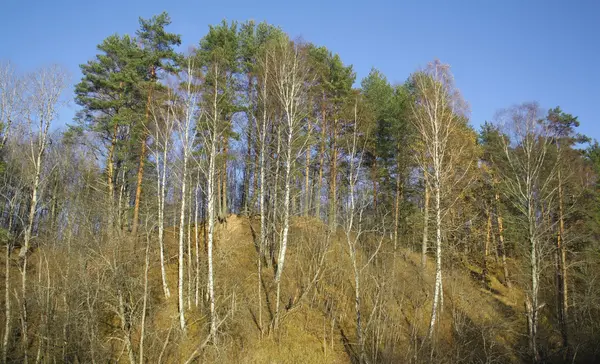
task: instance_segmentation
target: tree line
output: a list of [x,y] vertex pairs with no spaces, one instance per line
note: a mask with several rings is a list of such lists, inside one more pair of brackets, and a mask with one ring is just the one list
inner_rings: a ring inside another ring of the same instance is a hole
[[[55,128],[69,82],[65,69],[53,65],[23,76],[7,61],[0,67],[0,236],[4,249],[2,362],[185,362],[217,360],[220,347],[229,348],[235,340],[239,288],[218,270],[237,261],[223,253],[232,214],[243,218],[252,233],[252,301],[246,301],[259,341],[280,336],[283,323],[305,307],[319,307],[334,332],[338,330],[353,362],[510,361],[490,345],[498,336],[481,328],[482,343],[476,348],[463,338],[454,309],[455,272],[470,276],[484,291],[497,294],[500,286],[515,297],[513,317],[521,338],[512,344],[517,360],[537,362],[587,361],[596,359],[600,293],[594,282],[598,275],[598,176],[600,172],[600,146],[577,132],[578,118],[556,107],[547,111],[532,101],[505,108],[477,131],[469,121],[469,107],[456,86],[449,66],[436,60],[408,76],[403,84],[392,84],[375,68],[359,83],[353,68],[326,47],[294,39],[271,24],[225,22],[212,26],[196,46],[181,54],[181,36],[169,32],[170,17],[165,13],[140,21],[136,36],[113,34],[97,46],[98,53],[83,65],[74,90],[79,112],[66,128]],[[405,307],[399,270],[417,254],[414,277],[424,294]],[[473,357],[447,356],[445,320],[455,329],[452,351]],[[416,322],[405,349],[397,332],[407,330],[405,321]],[[160,312],[177,312],[161,320]],[[300,224],[313,235],[298,232]],[[336,268],[336,254],[345,262]]]

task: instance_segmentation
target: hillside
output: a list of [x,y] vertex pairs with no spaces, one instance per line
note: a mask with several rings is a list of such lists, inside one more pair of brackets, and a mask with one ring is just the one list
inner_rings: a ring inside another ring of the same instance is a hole
[[[348,363],[356,361],[354,313],[351,270],[342,232],[338,233],[329,244],[318,281],[298,302],[294,302],[309,283],[307,273],[314,272],[318,246],[326,228],[316,219],[297,218],[293,221],[291,233],[292,239],[287,269],[283,279],[283,299],[287,304],[278,333],[271,333],[268,328],[273,308],[273,270],[265,267],[262,288],[264,294],[262,318],[263,335],[259,329],[256,249],[250,224],[257,230],[257,221],[232,215],[218,228],[215,255],[215,279],[218,289],[218,304],[220,315],[219,342],[215,345],[209,344],[202,353],[202,362],[273,363]],[[522,308],[522,292],[517,288],[508,290],[491,274],[488,290],[477,279],[476,266],[469,276],[463,264],[447,269],[444,282],[444,304],[440,327],[435,335],[437,349],[433,354],[428,351],[429,345],[423,346],[431,309],[430,297],[433,285],[434,265],[429,261],[426,271],[422,272],[419,255],[403,248],[394,253],[384,247],[376,257],[376,265],[391,266],[383,270],[386,275],[375,278],[371,269],[364,273],[365,281],[363,297],[365,304],[363,311],[369,326],[377,327],[371,341],[367,343],[370,362],[392,363],[403,362],[428,362],[431,354],[439,362],[519,362],[521,346],[519,339],[525,329]],[[157,307],[146,319],[147,331],[156,336],[145,355],[157,358],[163,348],[162,358],[163,362],[185,362],[206,336],[207,311],[205,299],[206,287],[201,286],[199,307],[194,304],[194,287],[189,287],[191,307],[187,312],[188,332],[183,338],[177,332],[177,297],[173,294],[167,301],[162,295],[158,254],[152,254],[149,276],[151,299]],[[166,244],[168,281],[172,293],[176,293],[177,267],[177,244],[174,232],[168,230]],[[38,276],[36,262],[44,253],[42,248],[32,254],[31,276]],[[203,248],[199,260],[206,261]],[[204,282],[205,267],[203,263],[201,275]],[[170,342],[164,348],[166,337]],[[116,353],[119,344],[113,347]]]

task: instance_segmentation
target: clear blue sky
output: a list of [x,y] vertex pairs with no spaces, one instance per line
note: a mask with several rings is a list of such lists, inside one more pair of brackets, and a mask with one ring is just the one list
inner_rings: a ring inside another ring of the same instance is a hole
[[[310,0],[294,1],[202,1],[114,0],[94,1],[50,0],[3,0],[0,9],[0,60],[10,59],[23,72],[48,63],[64,64],[70,71],[74,84],[80,77],[78,65],[94,57],[97,45],[107,36],[114,33],[134,33],[138,26],[138,16],[148,18],[164,10],[168,11],[173,21],[170,30],[181,34],[184,47],[195,45],[206,32],[209,24],[216,24],[223,19],[243,21],[252,19],[278,25],[291,35],[327,47],[341,56],[345,63],[354,65],[359,81],[373,66],[385,73],[391,82],[402,82],[415,70],[436,57],[451,65],[458,86],[471,106],[471,121],[476,126],[486,120],[490,120],[498,109],[526,101],[539,101],[544,109],[560,105],[565,111],[578,116],[581,122],[580,131],[600,140],[600,127],[595,109],[600,102],[600,1],[466,0],[442,1],[314,1]],[[61,111],[61,123],[70,122],[77,105]]]

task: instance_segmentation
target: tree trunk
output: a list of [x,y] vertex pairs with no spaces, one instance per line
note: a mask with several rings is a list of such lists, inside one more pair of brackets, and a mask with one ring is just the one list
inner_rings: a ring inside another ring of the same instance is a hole
[[288,111],[287,116],[288,120],[287,141],[287,145],[285,167],[284,208],[283,229],[279,251],[275,281],[277,286],[276,305],[274,320],[274,328],[277,329],[279,323],[280,301],[280,291],[282,271],[283,271],[287,246],[289,228],[290,210],[291,175],[292,153],[293,127],[290,113]]
[[[220,190],[220,186],[215,186],[217,149],[217,144],[219,139],[218,124],[218,110],[217,106],[218,90],[218,83],[215,82],[213,100],[213,112],[211,129],[209,161],[207,181],[207,202],[208,222],[207,245],[207,256],[208,272],[207,283],[210,312],[210,336],[213,342],[216,343],[217,337],[217,322],[215,306],[213,260],[213,251],[215,223],[215,189]],[[218,65],[215,63],[215,74],[218,74]]]
[[142,190],[142,186],[144,171],[144,167],[146,152],[146,139],[147,137],[145,132],[144,132],[141,139],[140,154],[137,174],[137,178],[135,199],[133,216],[132,223],[132,236],[136,236],[138,228],[139,222],[139,212]]
[[[2,353],[3,363],[7,363],[7,357],[8,347],[10,335],[11,315],[10,294],[10,259],[11,245],[8,241],[6,245],[5,266],[5,328],[3,338]],[[8,231],[10,231],[11,225],[9,221],[9,228]],[[12,220],[12,215],[8,220]]]
[[115,123],[111,140],[111,144],[109,148],[107,159],[107,180],[109,204],[108,203],[109,212],[109,216],[108,231],[111,235],[114,225],[114,219],[115,215],[114,202],[115,191],[114,182],[114,172],[115,168],[114,159],[117,140],[118,125],[119,124]]
[[195,247],[195,298],[194,302],[196,307],[199,305],[200,269],[200,265],[199,256],[200,252],[199,239],[198,223],[199,219],[199,205],[198,194],[200,190],[200,170],[198,169],[195,193],[194,227]]
[[190,177],[190,186],[187,198],[188,198],[188,202],[187,231],[187,272],[188,278],[187,289],[187,293],[188,309],[191,309],[192,305],[192,286],[193,282],[192,275],[192,267],[193,269],[192,260],[193,256],[192,249],[192,241],[191,237],[192,227],[192,194],[193,190]]
[[26,288],[27,286],[27,274],[28,256],[26,253],[23,258],[23,262],[21,282],[21,291],[22,295],[21,300],[21,310],[22,308],[21,316],[22,330],[21,335],[23,355],[23,363],[26,364],[28,363],[28,349],[29,345],[28,330],[28,323],[27,300]]
[[185,332],[185,320],[184,311],[185,311],[183,294],[184,276],[184,230],[185,218],[186,196],[187,174],[187,167],[188,157],[187,150],[184,154],[181,199],[180,209],[179,230],[179,240],[178,247],[179,245],[178,260],[178,305],[180,328]]
[[161,274],[163,293],[166,299],[170,298],[170,293],[167,282],[165,264],[164,241],[164,214],[166,191],[167,152],[168,148],[168,137],[165,136],[162,154],[162,167],[161,164],[161,157],[160,153],[156,152],[157,162],[156,160],[157,181],[158,213],[158,236]]
[[139,364],[144,364],[144,349],[145,327],[145,323],[147,307],[148,291],[148,281],[149,259],[149,250],[150,240],[148,235],[147,242],[145,252],[144,279],[144,292],[142,309],[141,328],[140,332],[139,353]]
[[402,198],[403,187],[402,185],[400,173],[398,172],[396,179],[395,207],[394,208],[394,251],[397,250],[399,230],[400,210],[400,205]]
[[427,172],[424,172],[424,189],[425,187],[424,196],[423,214],[424,220],[422,242],[421,263],[424,270],[426,266],[427,257],[428,243],[429,214],[430,192],[429,187],[429,183],[428,179]]
[[334,120],[334,124],[332,128],[332,142],[330,166],[330,181],[329,216],[329,226],[332,231],[335,231],[336,224],[337,198],[337,142],[336,138],[337,130],[337,120]]
[[266,215],[267,213],[265,204],[266,202],[266,191],[265,180],[266,168],[265,163],[266,145],[267,123],[267,103],[268,57],[265,57],[265,73],[262,88],[263,110],[262,122],[260,130],[260,161],[259,165],[260,183],[260,193],[259,197],[260,211],[260,236],[258,264],[258,317],[259,326],[262,335],[263,328],[262,323],[262,265],[265,258],[265,248],[267,244],[267,224]]
[[507,263],[506,256],[506,248],[504,238],[503,220],[500,213],[499,209],[499,205],[498,205],[500,198],[498,193],[495,194],[496,206],[496,216],[499,234],[499,239],[501,252],[501,256],[506,287],[511,288],[511,282],[509,276]]
[[37,155],[35,166],[35,172],[34,181],[32,187],[31,201],[30,206],[27,225],[26,229],[24,233],[24,244],[21,248],[19,254],[19,258],[23,259],[30,249],[30,243],[32,235],[33,228],[35,216],[37,208],[38,192],[40,180],[41,170],[42,157],[45,147],[45,141],[43,141],[40,150]]
[[530,255],[532,292],[530,297],[528,297],[527,302],[529,329],[530,348],[533,360],[536,364],[540,359],[537,347],[537,338],[538,316],[539,309],[538,302],[538,272],[537,268],[536,245],[535,240],[530,238],[530,249],[531,247]]
[[321,118],[321,138],[320,143],[319,164],[319,168],[317,186],[316,196],[315,201],[315,216],[320,219],[321,218],[320,213],[323,183],[323,179],[325,158],[326,134],[326,112],[324,102],[325,104],[325,95],[323,94],[323,102],[321,110],[322,117]]
[[483,256],[483,260],[482,279],[484,285],[488,284],[487,283],[487,277],[488,271],[487,258],[489,253],[489,249],[491,237],[492,223],[491,219],[491,215],[489,207],[486,210],[487,219],[486,228],[486,238],[484,242]]
[[210,311],[210,334],[213,341],[216,340],[216,326],[215,305],[214,292],[213,269],[213,243],[214,237],[215,203],[214,183],[215,177],[215,160],[216,154],[215,141],[213,137],[211,149],[211,153],[209,157],[209,166],[207,186],[207,197],[208,201],[207,205],[208,219],[208,232],[207,236],[208,240],[207,245],[208,275],[208,284]]
[[[310,207],[310,203],[312,192],[311,194],[310,177],[311,151],[310,143],[306,150],[305,175],[305,183],[304,194],[305,192],[304,201],[304,216],[308,218]],[[310,141],[312,130],[312,126],[309,118],[307,119],[308,127],[308,135],[307,133],[308,144]]]
[[561,330],[562,341],[563,347],[568,347],[568,296],[567,275],[566,252],[564,241],[564,222],[562,176],[560,169],[558,167],[558,191],[559,223],[557,237],[557,291],[559,319]]
[[227,202],[228,198],[227,190],[228,190],[227,182],[228,178],[227,173],[227,166],[228,144],[227,137],[224,138],[223,161],[221,181],[222,184],[221,189],[221,196],[222,200],[221,204],[220,221],[226,221],[228,213],[228,206]]
[[[136,237],[139,223],[139,212],[142,190],[142,186],[146,153],[147,132],[145,128],[142,134],[141,139],[140,158],[138,166],[136,190],[132,227],[132,235]],[[150,117],[150,106],[152,98],[153,87],[153,83],[156,79],[156,70],[153,65],[150,70],[150,77],[151,81],[149,91],[147,97],[145,117],[145,124],[147,127]]]
[[365,356],[364,345],[364,341],[362,329],[361,307],[360,290],[360,274],[359,269],[357,265],[356,258],[356,252],[354,252],[353,263],[353,268],[355,284],[355,301],[356,327],[356,332],[357,340],[359,348],[359,363],[363,363]]
[[432,312],[429,329],[428,336],[430,339],[432,336],[434,331],[439,308],[443,293],[442,290],[442,262],[441,257],[442,253],[441,242],[442,239],[441,234],[442,219],[441,212],[441,187],[439,181],[439,167],[434,167],[436,171],[434,191],[435,191],[435,202],[436,224],[436,268],[435,285],[433,303]]
[[[253,142],[252,131],[253,131],[252,124],[252,116],[253,114],[248,107],[246,114],[248,122],[247,123],[246,143],[247,149],[243,173],[242,189],[241,204],[241,210],[243,214],[248,214],[249,210],[248,202],[249,200],[250,186],[250,166],[252,158],[252,146]],[[252,75],[248,72],[247,79],[248,77],[247,94],[249,106],[251,103],[252,97],[251,92],[253,83],[252,80],[253,80]]]
[[273,190],[272,207],[271,236],[269,250],[270,256],[269,262],[275,266],[275,236],[277,220],[276,218],[277,214],[277,210],[279,202],[278,197],[279,199],[279,179],[280,175],[279,170],[280,170],[281,138],[281,127],[277,125],[277,141],[276,158],[274,162],[276,166],[275,167]]

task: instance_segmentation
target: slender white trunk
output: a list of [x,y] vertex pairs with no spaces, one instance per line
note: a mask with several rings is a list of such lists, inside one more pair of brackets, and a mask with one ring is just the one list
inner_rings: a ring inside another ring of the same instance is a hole
[[178,305],[180,326],[181,330],[185,330],[185,318],[184,313],[185,309],[184,304],[183,290],[184,280],[184,233],[185,213],[187,170],[187,153],[184,153],[183,174],[182,181],[181,202],[180,206],[179,241],[178,268]]
[[434,176],[433,174],[434,183],[433,187],[435,195],[436,233],[436,265],[435,284],[431,318],[428,336],[430,339],[433,334],[438,314],[439,307],[443,301],[442,282],[442,249],[441,245],[442,241],[441,231],[442,227],[441,195],[442,183],[441,171],[443,166],[442,159],[443,151],[441,147],[440,132],[440,121],[435,116],[432,123],[433,128],[433,168]]
[[[43,153],[44,149],[40,149],[40,150],[37,154],[35,165],[35,173],[34,180],[32,185],[32,189],[31,202],[28,217],[28,223],[26,229],[24,233],[24,245],[21,249],[19,255],[21,259],[27,254],[30,249],[30,244],[37,207],[38,192],[40,179],[42,158]],[[43,143],[43,148],[45,148],[45,140]]]
[[[357,248],[358,241],[360,234],[360,217],[357,232],[354,226],[354,219],[356,212],[356,184],[358,180],[358,172],[361,167],[362,161],[362,152],[359,157],[357,147],[358,138],[357,127],[355,124],[353,135],[352,143],[348,157],[349,163],[349,177],[348,175],[349,184],[348,188],[349,192],[349,208],[347,222],[345,228],[346,241],[348,246],[349,255],[352,263],[354,279],[354,293],[355,309],[356,331],[356,337],[359,349],[359,363],[363,363],[365,359],[364,342],[364,338],[362,324],[360,286],[360,269],[358,265]],[[354,121],[356,125],[358,120],[357,111],[357,103],[355,103],[354,112]],[[356,157],[359,158],[357,163]]]
[[536,218],[533,203],[533,192],[528,191],[528,198],[529,196],[528,207],[529,233],[530,251],[531,281],[531,302],[528,306],[530,343],[530,347],[532,352],[533,359],[536,363],[540,360],[537,348],[537,337],[538,315],[539,306],[538,302],[539,280],[538,262],[537,253],[537,241],[535,236],[536,232],[535,221]]
[[24,244],[20,251],[19,256],[23,261],[22,272],[22,324],[23,330],[22,335],[24,355],[24,362],[27,363],[28,359],[28,329],[27,306],[27,297],[26,293],[27,281],[27,257],[30,247],[30,243],[37,206],[38,191],[40,179],[42,158],[46,145],[47,129],[45,134],[40,131],[39,147],[35,164],[35,175],[32,187],[32,195],[29,213],[29,220],[24,235]]
[[144,278],[144,291],[142,311],[140,340],[139,345],[139,364],[144,364],[144,349],[145,327],[145,323],[147,307],[148,289],[148,281],[149,259],[149,237],[147,237],[147,241],[145,255]]
[[195,297],[194,301],[196,308],[199,303],[199,281],[200,277],[199,252],[199,234],[198,230],[199,208],[198,193],[200,190],[200,180],[199,169],[198,171],[197,178],[197,182],[195,192],[195,201],[194,224],[195,250]]
[[281,277],[284,266],[288,239],[290,212],[290,201],[291,179],[292,151],[292,146],[294,122],[290,113],[287,113],[288,122],[285,169],[284,207],[283,230],[279,250],[277,267],[275,279],[277,287],[277,295],[274,326],[276,329],[278,325],[280,306],[280,291]]
[[209,157],[209,166],[207,186],[208,212],[207,256],[208,264],[208,288],[211,319],[210,330],[210,334],[215,341],[216,335],[216,326],[215,307],[214,292],[213,269],[213,252],[214,230],[215,226],[214,222],[215,218],[215,195],[214,191],[215,175],[215,161],[216,153],[215,140],[213,140]]
[[268,69],[268,57],[265,57],[265,73],[262,87],[263,111],[262,124],[260,130],[260,160],[259,164],[260,182],[260,225],[261,223],[260,234],[259,252],[258,263],[258,300],[259,304],[258,311],[258,319],[260,328],[262,332],[262,266],[266,244],[267,234],[266,208],[265,203],[266,200],[265,175],[266,133],[267,133],[267,91]]
[[188,277],[187,292],[188,309],[191,309],[192,303],[192,286],[193,282],[192,277],[192,257],[191,236],[191,232],[192,226],[191,222],[192,214],[192,187],[190,182],[190,189],[188,205],[187,232],[187,273]]
[[157,171],[158,205],[158,234],[160,257],[160,264],[163,292],[166,299],[170,298],[170,293],[167,282],[165,264],[164,241],[164,212],[166,189],[167,156],[168,144],[168,136],[165,136],[165,141],[163,146],[162,161],[162,167],[161,162],[160,153],[156,153],[157,160],[156,167]]
[[277,221],[276,216],[276,211],[279,204],[279,187],[280,167],[281,145],[281,127],[277,125],[277,143],[275,165],[274,181],[273,185],[272,212],[271,210],[272,216],[271,227],[273,235],[270,242],[271,243],[270,250],[270,255],[269,259],[270,263],[274,261],[274,251],[276,224]]
[[23,362],[26,364],[28,363],[28,344],[29,346],[28,332],[27,304],[26,288],[27,286],[27,272],[28,256],[26,253],[23,260],[21,288],[22,292],[22,296],[21,300],[22,310],[21,314],[22,318],[22,332],[23,358]]
[[[218,83],[215,81],[214,89],[213,106],[213,115],[211,119],[210,144],[209,162],[207,187],[208,209],[208,236],[207,249],[208,271],[208,277],[207,281],[210,310],[210,336],[213,342],[216,342],[217,329],[216,320],[214,287],[213,256],[214,233],[215,227],[215,183],[216,165],[218,134],[218,110],[217,106],[218,90]],[[218,75],[218,67],[215,63],[215,75]]]
[[[183,167],[181,183],[181,200],[179,218],[179,233],[178,272],[178,305],[180,326],[184,333],[186,329],[185,322],[183,288],[184,290],[184,253],[185,247],[184,243],[186,203],[187,195],[188,171],[188,164],[193,146],[193,137],[192,123],[195,116],[196,100],[196,96],[192,88],[194,77],[194,67],[193,60],[190,56],[187,66],[186,97],[184,107],[184,120],[178,124],[180,137],[182,142],[183,156]],[[190,237],[188,233],[188,266],[191,259],[190,255]],[[189,285],[192,283],[188,281],[188,305],[191,306]],[[189,266],[188,268],[188,279],[189,277]]]
[[[428,337],[431,338],[435,327],[438,311],[442,298],[442,262],[441,258],[442,254],[441,241],[441,227],[442,223],[441,210],[441,194],[439,182],[436,182],[435,191],[436,226],[436,268],[435,283],[433,305]],[[436,174],[436,179],[440,177],[437,176],[438,171]]]
[[[6,245],[5,275],[5,329],[3,339],[2,353],[3,363],[7,363],[7,353],[10,334],[11,317],[10,294],[10,255],[11,245],[9,241]],[[11,225],[9,222],[9,232]],[[12,214],[12,210],[10,213]],[[12,216],[10,219],[12,220]]]

